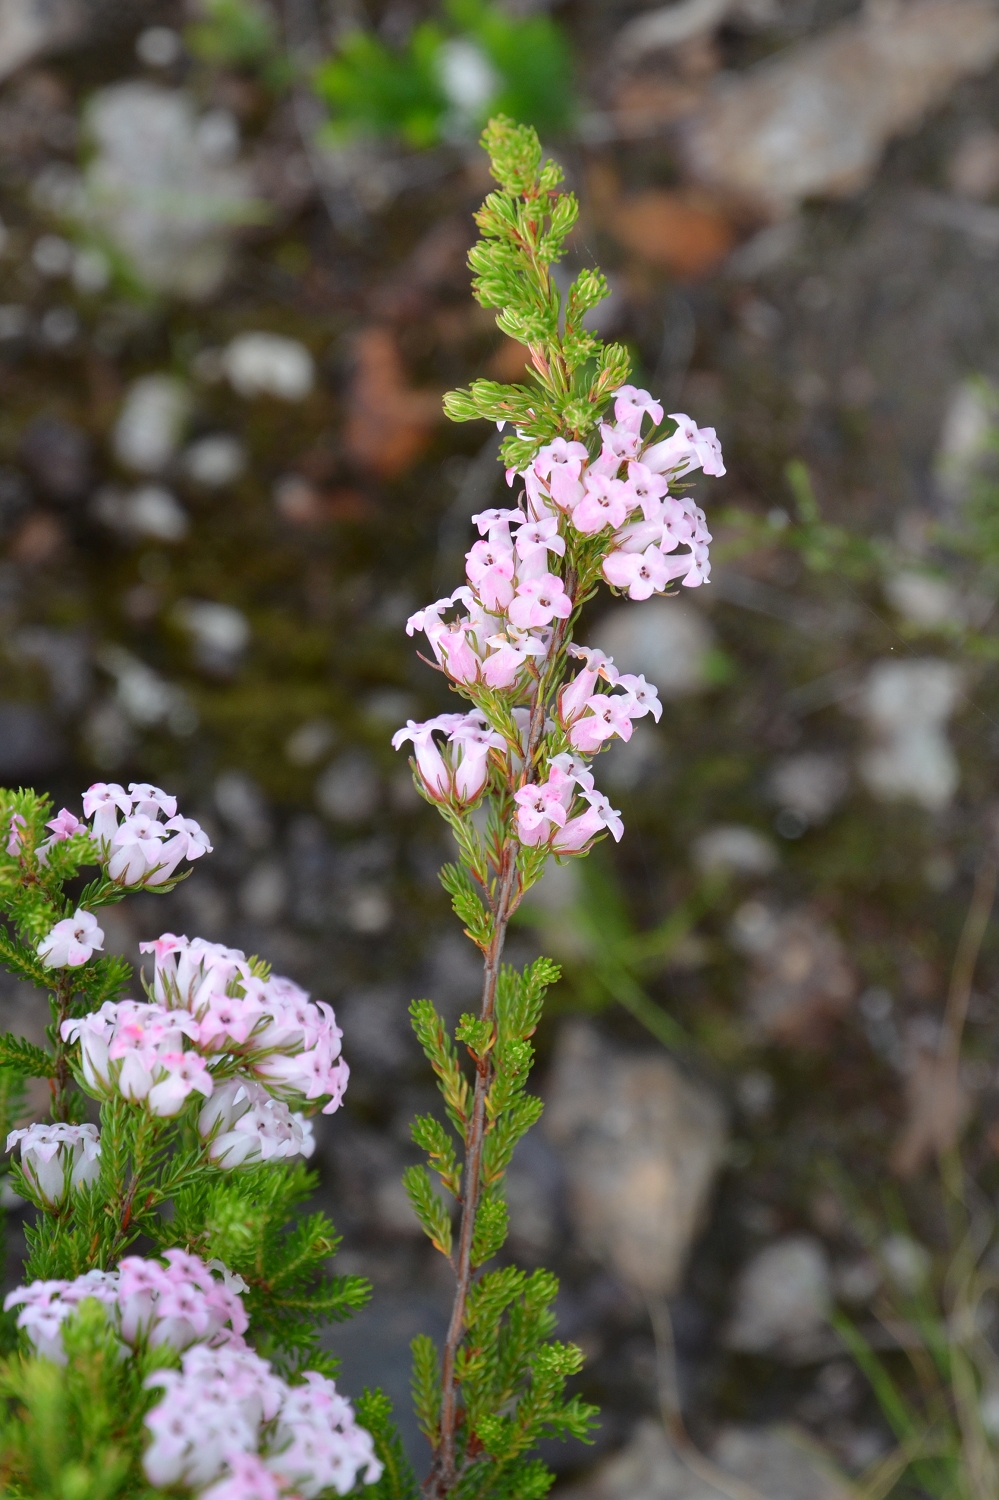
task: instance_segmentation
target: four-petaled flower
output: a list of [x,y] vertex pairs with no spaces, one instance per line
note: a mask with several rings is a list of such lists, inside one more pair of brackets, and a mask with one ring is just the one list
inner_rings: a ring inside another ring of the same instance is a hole
[[37,952],[43,964],[51,968],[64,967],[75,968],[87,963],[94,953],[103,949],[104,933],[91,913],[78,908],[74,916],[59,921],[37,945]]

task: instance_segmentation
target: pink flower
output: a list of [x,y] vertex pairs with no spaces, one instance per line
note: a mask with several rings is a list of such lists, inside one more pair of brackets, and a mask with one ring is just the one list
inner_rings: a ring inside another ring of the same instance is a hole
[[585,481],[585,495],[572,512],[572,521],[577,531],[585,535],[592,535],[608,527],[616,529],[623,525],[628,515],[631,493],[625,482],[594,472],[592,468],[587,473]]
[[658,690],[654,685],[647,682],[644,675],[622,674],[618,680],[618,685],[626,690],[629,699],[628,712],[632,719],[643,717],[650,712],[658,724],[661,717],[662,706],[658,696]]
[[508,541],[502,546],[489,541],[478,541],[466,555],[466,572],[470,583],[476,590],[483,605],[489,611],[503,611],[513,598],[514,557],[512,547]]
[[111,851],[107,869],[108,877],[118,884],[127,886],[140,885],[162,859],[162,841],[166,832],[165,826],[142,814],[128,817],[115,831],[111,840]]
[[672,436],[644,451],[643,462],[656,473],[672,473],[679,477],[700,467],[705,474],[718,477],[725,475],[720,446],[714,428],[698,429],[696,425],[685,413],[670,414],[670,420],[677,422],[677,429]]
[[648,391],[626,384],[615,393],[615,417],[617,422],[635,431],[640,431],[644,415],[648,414],[656,426],[663,420],[663,408],[660,402],[653,399]]
[[392,749],[399,750],[407,740],[413,741],[417,767],[423,787],[434,800],[446,801],[450,788],[450,773],[443,757],[432,736],[436,732],[449,733],[464,717],[459,714],[447,714],[419,724],[409,719],[405,728],[399,730],[392,736]]
[[487,538],[490,544],[509,550],[511,543],[509,530],[511,523],[521,524],[526,518],[523,512],[518,509],[493,508],[472,516],[472,521],[476,526],[481,536]]
[[166,883],[172,876],[177,866],[184,859],[193,860],[213,851],[208,836],[196,821],[179,816],[167,820],[164,828],[175,833],[175,837],[166,841],[160,849],[158,860],[159,868],[145,880],[146,887],[155,887]]
[[627,590],[629,597],[635,600],[645,600],[655,592],[663,592],[669,579],[668,565],[661,551],[651,544],[643,553],[633,553],[620,550],[610,553],[604,560],[602,567],[603,575],[607,582],[618,589]]
[[552,848],[557,853],[578,853],[595,837],[605,831],[610,831],[616,841],[620,841],[623,834],[623,823],[618,812],[611,807],[607,798],[597,791],[592,790],[583,794],[590,805],[585,813],[568,821],[552,840]]
[[668,491],[667,482],[644,463],[630,462],[628,468],[629,483],[636,500],[642,507],[646,521],[659,519],[662,507],[657,503],[664,498]]
[[565,802],[567,794],[571,795],[572,783],[555,768],[545,783],[525,785],[514,794],[514,799],[518,806],[518,837],[522,843],[533,846],[546,842],[553,827],[560,827],[566,822],[567,812]]
[[569,740],[574,749],[587,753],[592,753],[599,749],[606,740],[616,735],[626,742],[631,738],[633,725],[627,711],[627,700],[621,695],[596,694],[588,700],[587,707],[593,711],[576,720],[569,731]]
[[16,812],[11,815],[9,826],[9,835],[6,847],[6,853],[12,857],[19,856],[24,842],[24,835],[19,831],[26,827],[26,821],[23,816]]
[[615,473],[622,463],[637,457],[640,439],[638,430],[624,426],[618,427],[603,423],[600,428],[602,443],[602,450],[599,462],[602,468],[606,466],[608,472]]
[[129,789],[132,799],[132,811],[144,814],[155,818],[158,812],[162,812],[166,818],[173,818],[177,811],[177,802],[175,797],[148,783],[129,783]]
[[554,618],[566,618],[572,613],[572,601],[566,593],[562,580],[554,575],[546,573],[537,578],[529,579],[518,587],[517,594],[509,608],[508,613],[512,624],[522,629],[536,628],[550,624]]
[[697,587],[708,580],[710,575],[710,565],[707,545],[694,542],[689,553],[677,554],[666,559],[668,575],[669,579],[681,578],[683,586]]
[[552,500],[559,509],[572,514],[585,496],[584,483],[568,468],[555,468],[550,481],[550,492]]
[[569,645],[568,653],[585,661],[585,668],[569,683],[560,690],[558,701],[558,717],[565,728],[585,712],[598,680],[601,676],[613,686],[617,680],[618,674],[613,665],[613,660],[597,649]]
[[213,1080],[204,1059],[194,1052],[176,1052],[157,1055],[156,1061],[157,1074],[164,1073],[148,1092],[147,1101],[151,1113],[160,1117],[171,1117],[179,1113],[190,1093],[196,1090],[206,1097],[212,1094]]
[[489,636],[487,643],[491,649],[483,664],[482,677],[487,686],[498,689],[508,689],[515,685],[529,658],[546,655],[544,645],[535,638],[515,631],[510,631]]
[[437,644],[442,662],[448,675],[455,681],[469,683],[477,681],[481,672],[481,662],[473,647],[468,641],[467,628],[464,622],[458,621],[446,627],[438,638]]
[[504,750],[506,745],[503,737],[483,724],[479,715],[469,715],[454,729],[448,744],[454,748],[454,799],[461,807],[469,807],[476,802],[488,783],[489,775],[489,753],[491,749]]
[[283,1481],[272,1473],[263,1459],[255,1453],[246,1453],[233,1448],[226,1456],[227,1473],[200,1493],[199,1500],[280,1500],[287,1492]]
[[46,967],[75,968],[87,963],[94,952],[102,950],[104,934],[93,915],[82,909],[78,909],[73,917],[64,919],[56,924],[37,946],[38,955]]
[[40,865],[46,867],[50,850],[58,844],[70,838],[78,832],[86,829],[86,825],[67,809],[63,808],[46,826],[53,831],[51,837],[37,847],[36,856]]
[[83,810],[86,817],[93,817],[92,838],[99,844],[109,843],[117,827],[117,814],[119,810],[126,815],[132,810],[132,799],[119,784],[95,783],[85,792],[82,799]]
[[575,478],[579,476],[582,466],[588,461],[588,451],[584,445],[578,442],[569,442],[562,438],[555,438],[552,443],[544,446],[539,451],[534,462],[534,470],[542,479],[550,479],[560,468]]
[[583,760],[566,752],[564,752],[552,758],[549,764],[556,769],[568,780],[572,782],[585,793],[594,790],[594,777]]

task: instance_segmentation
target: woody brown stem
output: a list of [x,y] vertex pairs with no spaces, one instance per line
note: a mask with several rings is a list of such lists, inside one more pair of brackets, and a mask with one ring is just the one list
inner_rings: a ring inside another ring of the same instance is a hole
[[67,1048],[62,1036],[62,1024],[68,1018],[73,989],[71,978],[62,975],[56,982],[54,997],[55,1027],[55,1055],[52,1076],[50,1080],[51,1110],[53,1121],[64,1122],[68,1119],[68,1102],[71,1079]]

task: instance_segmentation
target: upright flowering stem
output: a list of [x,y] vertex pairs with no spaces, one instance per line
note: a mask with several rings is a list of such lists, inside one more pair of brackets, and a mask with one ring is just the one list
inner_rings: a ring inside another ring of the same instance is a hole
[[[489,195],[477,218],[483,237],[470,253],[477,299],[499,310],[499,327],[529,348],[536,376],[532,385],[502,386],[483,380],[444,399],[455,421],[486,417],[514,429],[502,445],[512,503],[472,517],[479,536],[466,555],[466,582],[452,594],[414,613],[406,630],[423,632],[442,672],[472,710],[409,723],[392,738],[395,748],[413,742],[416,786],[447,820],[458,842],[458,861],[440,874],[456,912],[484,958],[480,1014],[462,1016],[456,1035],[476,1066],[471,1088],[433,1002],[415,1001],[410,1013],[465,1152],[460,1163],[444,1125],[430,1115],[416,1120],[412,1136],[461,1208],[456,1250],[450,1220],[424,1168],[407,1171],[406,1189],[425,1232],[454,1265],[457,1287],[442,1355],[419,1339],[414,1344],[414,1388],[420,1420],[435,1453],[423,1493],[431,1500],[457,1493],[487,1496],[539,1437],[551,1432],[585,1437],[594,1412],[576,1397],[562,1405],[563,1381],[579,1369],[583,1356],[574,1346],[545,1341],[556,1284],[544,1271],[536,1284],[512,1268],[482,1270],[504,1244],[507,1220],[502,1185],[516,1143],[541,1115],[540,1101],[524,1093],[545,991],[559,973],[543,958],[519,976],[501,963],[509,919],[548,861],[587,854],[599,838],[624,832],[620,817],[597,787],[588,761],[616,739],[630,740],[635,720],[662,712],[656,689],[641,676],[620,672],[601,651],[570,644],[580,609],[603,583],[637,601],[679,585],[699,588],[710,574],[706,517],[676,482],[694,469],[724,474],[718,440],[681,412],[668,416],[650,393],[627,384],[628,351],[599,343],[582,321],[608,290],[599,271],[581,271],[562,302],[550,272],[577,217],[576,200],[558,190],[559,167],[542,161],[537,135],[500,118],[483,137],[500,190]],[[505,1379],[490,1385],[489,1360],[522,1370],[512,1391]],[[484,800],[489,810],[485,833],[471,815]],[[543,1493],[541,1472],[532,1472],[525,1494]]]

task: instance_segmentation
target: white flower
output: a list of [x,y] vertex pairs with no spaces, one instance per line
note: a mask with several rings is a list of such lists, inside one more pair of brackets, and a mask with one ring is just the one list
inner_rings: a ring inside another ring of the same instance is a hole
[[39,943],[36,949],[45,967],[79,967],[88,961],[95,951],[103,950],[104,934],[93,914],[78,908],[73,918],[67,918],[57,923]]
[[99,1175],[100,1142],[97,1128],[91,1124],[75,1125],[63,1123],[36,1123],[27,1128],[13,1131],[7,1137],[6,1150],[10,1152],[15,1144],[20,1143],[22,1170],[27,1181],[47,1209],[54,1210],[63,1203],[71,1190],[96,1181]]

